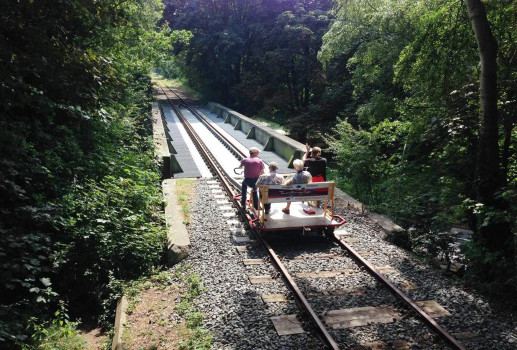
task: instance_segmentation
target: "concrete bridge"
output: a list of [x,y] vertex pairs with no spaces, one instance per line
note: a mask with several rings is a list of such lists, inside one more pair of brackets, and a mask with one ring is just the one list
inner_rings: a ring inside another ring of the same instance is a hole
[[242,132],[246,134],[246,138],[258,141],[263,147],[263,151],[272,151],[287,161],[287,166],[292,169],[292,162],[296,159],[301,159],[306,150],[305,145],[275,131],[240,113],[214,102],[208,102],[208,110],[219,118],[223,119],[224,123],[231,124],[234,130]]

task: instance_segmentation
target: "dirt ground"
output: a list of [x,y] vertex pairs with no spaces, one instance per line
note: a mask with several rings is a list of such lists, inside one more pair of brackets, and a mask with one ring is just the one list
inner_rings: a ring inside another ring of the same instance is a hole
[[102,332],[100,328],[96,328],[85,326],[79,328],[79,333],[82,339],[86,340],[86,349],[91,350],[101,350],[105,349],[105,345],[108,340],[108,334]]
[[181,318],[174,309],[177,302],[180,303],[181,292],[178,287],[173,285],[162,289],[154,287],[142,290],[137,297],[137,302],[133,311],[128,314],[122,337],[125,349],[161,350],[164,349],[177,349],[179,344],[178,337],[183,327],[183,322]]

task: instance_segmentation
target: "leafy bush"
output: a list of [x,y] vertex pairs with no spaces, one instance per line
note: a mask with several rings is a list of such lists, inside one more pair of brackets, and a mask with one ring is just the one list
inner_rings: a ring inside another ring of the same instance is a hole
[[[110,123],[112,137],[108,143],[104,143],[97,156],[110,160],[104,174],[97,172],[98,180],[88,179],[74,187],[59,203],[63,217],[59,224],[60,240],[55,262],[59,266],[57,272],[62,282],[59,286],[60,291],[65,292],[77,312],[82,305],[88,309],[95,308],[103,314],[102,321],[109,321],[114,311],[114,305],[121,294],[121,281],[134,278],[146,273],[162,261],[166,240],[166,234],[161,210],[163,201],[161,193],[159,173],[147,140],[138,136],[137,131],[126,118],[115,118]],[[124,145],[125,140],[132,140],[132,144]]]
[[35,2],[10,2],[0,7],[6,40],[0,40],[0,60],[6,78],[0,86],[0,95],[5,103],[0,105],[0,237],[0,295],[0,341],[2,349],[13,347],[13,342],[27,342],[35,327],[26,328],[29,318],[33,324],[48,324],[60,300],[73,317],[88,312],[86,316],[108,320],[123,280],[144,272],[152,265],[159,265],[165,237],[160,216],[161,200],[157,170],[152,155],[153,147],[148,138],[150,127],[149,117],[152,88],[148,74],[154,62],[170,48],[172,32],[156,28],[161,6],[160,0],[142,1],[131,0],[114,4],[110,1],[42,0]]
[[61,306],[61,311],[56,311],[53,318],[47,322],[39,323],[36,318],[31,318],[29,321],[29,327],[32,328],[32,335],[30,341],[21,345],[22,350],[81,350],[86,348],[86,342],[81,338],[76,329],[79,323],[80,322],[71,322]]

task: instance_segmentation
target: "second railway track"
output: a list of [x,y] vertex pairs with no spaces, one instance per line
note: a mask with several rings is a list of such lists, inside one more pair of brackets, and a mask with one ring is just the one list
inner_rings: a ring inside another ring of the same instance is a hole
[[[400,289],[344,240],[341,232],[335,233],[332,240],[316,237],[308,238],[308,241],[315,240],[318,250],[311,246],[303,246],[297,250],[278,242],[280,254],[257,232],[252,233],[260,243],[257,252],[247,248],[239,248],[251,258],[243,260],[244,264],[260,270],[266,262],[273,263],[279,275],[291,291],[291,295],[303,311],[301,316],[305,324],[311,323],[326,346],[333,349],[347,348],[349,340],[344,342],[341,335],[337,339],[332,335],[343,331],[336,331],[360,324],[368,324],[369,322],[390,323],[396,320],[414,319],[421,323],[422,329],[425,324],[437,337],[432,337],[421,331],[417,338],[433,347],[448,347],[456,349],[465,349],[462,345],[448,333],[419,306],[426,303],[415,303]],[[225,146],[237,161],[245,156],[242,149],[226,136],[220,133],[177,92],[171,89],[161,89],[212,171],[217,182],[227,194],[243,220],[247,222],[253,218],[253,214],[243,209],[235,198],[239,190],[240,184],[228,174],[207,146],[184,117],[180,107],[188,110],[200,120]],[[377,295],[377,305],[366,305],[359,307],[340,309],[350,304],[347,300],[352,295],[361,295],[365,290]],[[330,277],[339,280],[338,284],[347,288],[335,288],[326,286],[324,280]],[[263,293],[264,302],[268,299],[283,302],[283,297],[275,293]],[[412,338],[411,333],[393,341],[394,347],[404,348],[404,338]],[[260,281],[260,276],[266,281],[265,275],[256,275],[249,279],[253,283]],[[304,261],[311,261],[309,270],[302,265]],[[356,286],[350,286],[350,281],[355,281]],[[322,281],[319,287],[317,281]],[[409,332],[416,327],[410,327]],[[262,254],[267,253],[266,259]],[[247,228],[251,232],[254,228]],[[384,286],[383,292],[380,285]]]

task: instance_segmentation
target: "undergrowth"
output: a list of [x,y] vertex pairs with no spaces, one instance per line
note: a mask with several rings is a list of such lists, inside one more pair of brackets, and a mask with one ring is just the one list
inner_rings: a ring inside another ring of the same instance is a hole
[[191,179],[180,179],[176,181],[176,185],[177,199],[180,205],[183,216],[183,224],[190,224],[190,205],[194,198],[194,188],[195,180]]
[[176,309],[180,315],[186,320],[184,327],[179,331],[184,340],[180,343],[179,350],[196,349],[202,350],[205,349],[210,349],[212,342],[212,335],[203,326],[203,322],[204,316],[197,308],[194,303],[195,299],[204,292],[201,281],[198,275],[188,273],[190,266],[186,265],[176,270],[175,274],[185,285],[187,289]]

